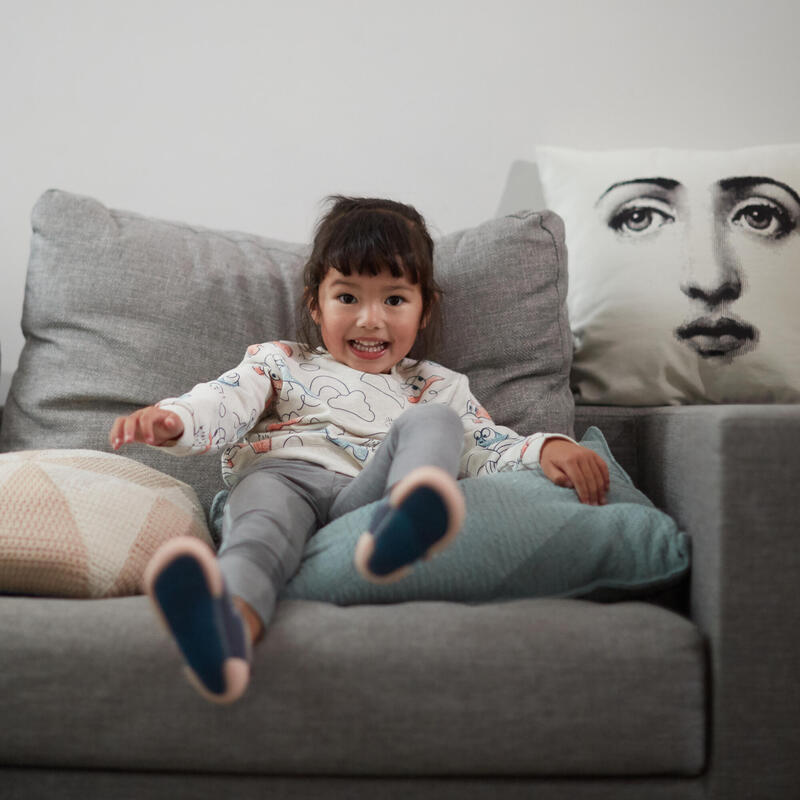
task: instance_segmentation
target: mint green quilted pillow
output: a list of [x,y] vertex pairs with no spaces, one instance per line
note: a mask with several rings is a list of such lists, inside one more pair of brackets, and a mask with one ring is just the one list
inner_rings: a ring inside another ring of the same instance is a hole
[[581,443],[599,453],[610,467],[610,489],[606,506],[594,507],[581,504],[573,490],[557,487],[538,470],[511,472],[461,481],[467,508],[466,524],[451,546],[430,561],[418,564],[408,577],[394,584],[375,585],[359,577],[352,563],[356,541],[367,526],[374,504],[355,510],[325,526],[309,542],[300,569],[284,591],[283,597],[325,601],[343,605],[429,600],[480,602],[523,597],[581,597],[606,600],[655,594],[677,583],[688,572],[690,560],[689,540],[671,518],[653,506],[614,459],[600,430],[590,427]]

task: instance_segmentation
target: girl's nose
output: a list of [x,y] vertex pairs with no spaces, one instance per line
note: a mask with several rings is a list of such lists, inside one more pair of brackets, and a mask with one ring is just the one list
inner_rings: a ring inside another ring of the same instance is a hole
[[742,294],[742,274],[738,258],[730,244],[722,225],[692,225],[689,232],[683,280],[681,284],[681,291],[691,299],[700,301],[710,308],[735,300]]
[[382,302],[366,302],[362,304],[358,321],[361,326],[367,328],[378,328],[383,324],[384,318],[384,308]]

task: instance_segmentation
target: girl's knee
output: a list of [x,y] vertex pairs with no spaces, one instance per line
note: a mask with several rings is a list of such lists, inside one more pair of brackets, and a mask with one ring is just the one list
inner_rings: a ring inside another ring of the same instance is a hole
[[437,404],[426,404],[421,406],[416,406],[406,411],[399,418],[397,422],[410,425],[417,425],[432,430],[451,431],[459,436],[462,432],[462,423],[458,414],[448,406]]

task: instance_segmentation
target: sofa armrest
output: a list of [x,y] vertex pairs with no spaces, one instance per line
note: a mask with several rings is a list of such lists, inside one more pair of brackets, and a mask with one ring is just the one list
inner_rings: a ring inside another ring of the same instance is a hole
[[711,675],[710,796],[717,798],[792,798],[800,785],[800,768],[796,757],[800,750],[800,541],[800,404],[661,408],[639,417],[637,428],[638,451],[642,487],[655,503],[673,516],[692,539],[691,615],[708,639]]

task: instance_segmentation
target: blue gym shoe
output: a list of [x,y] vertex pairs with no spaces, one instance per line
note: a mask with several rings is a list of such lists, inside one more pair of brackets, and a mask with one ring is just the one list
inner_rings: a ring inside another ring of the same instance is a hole
[[410,572],[415,562],[421,559],[428,559],[448,545],[460,530],[465,514],[463,496],[455,480],[443,470],[433,467],[424,467],[413,471],[396,485],[387,499],[376,508],[368,530],[359,538],[354,555],[355,567],[366,580],[378,583],[392,582],[403,578]]
[[176,642],[186,663],[187,676],[194,687],[208,700],[218,703],[231,703],[243,694],[249,682],[251,651],[250,641],[245,624],[227,591],[214,552],[199,539],[192,537],[176,537],[163,545],[149,562],[144,578],[146,590],[166,627]]

